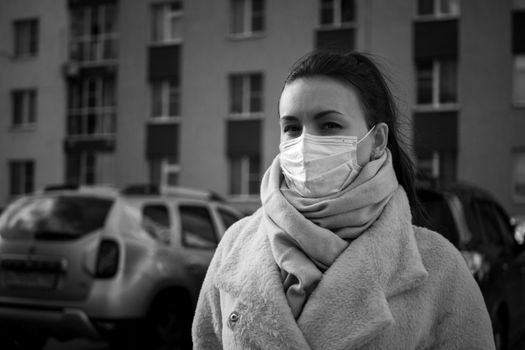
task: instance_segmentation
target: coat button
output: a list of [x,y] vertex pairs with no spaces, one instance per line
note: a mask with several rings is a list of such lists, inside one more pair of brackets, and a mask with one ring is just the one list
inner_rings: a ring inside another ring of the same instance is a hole
[[228,320],[228,324],[230,328],[233,328],[234,324],[238,322],[239,318],[240,317],[238,312],[236,311],[234,311],[229,315]]

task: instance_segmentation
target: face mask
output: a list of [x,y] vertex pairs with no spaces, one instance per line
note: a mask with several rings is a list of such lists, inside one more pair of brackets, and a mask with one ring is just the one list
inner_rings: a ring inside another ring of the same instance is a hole
[[304,197],[320,197],[339,192],[353,181],[361,169],[357,162],[357,145],[373,131],[375,125],[359,140],[354,136],[319,136],[303,133],[300,137],[283,142],[279,145],[281,168],[289,188]]

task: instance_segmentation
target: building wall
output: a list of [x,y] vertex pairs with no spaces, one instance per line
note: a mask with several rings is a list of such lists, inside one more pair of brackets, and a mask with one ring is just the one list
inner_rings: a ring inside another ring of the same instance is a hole
[[[0,207],[6,203],[9,194],[8,163],[9,159],[33,159],[35,163],[35,188],[37,189],[51,183],[59,183],[63,181],[64,165],[62,146],[65,124],[65,91],[61,65],[65,62],[66,52],[67,19],[65,0],[21,0],[19,1],[0,1],[0,8],[0,171]],[[11,129],[11,89],[33,87],[37,89],[37,121],[35,127],[24,131]],[[30,17],[39,17],[39,50],[36,57],[25,59],[13,59],[13,35],[12,20]]]
[[[264,111],[262,117],[262,170],[266,169],[278,151],[279,135],[277,103],[285,76],[292,64],[302,55],[314,49],[319,17],[318,0],[266,0],[266,30],[260,38],[234,39],[229,36],[229,0],[192,0],[184,2],[184,27],[181,64],[182,82],[180,149],[180,185],[210,189],[227,196],[229,192],[229,164],[227,154],[226,129],[229,118],[229,73],[262,72],[264,76]],[[63,148],[66,120],[66,87],[61,68],[67,57],[68,9],[66,0],[20,0],[0,2],[0,138],[0,207],[8,198],[7,160],[13,158],[33,158],[36,162],[36,188],[63,181],[65,162]],[[525,206],[512,200],[511,187],[512,149],[525,149],[525,110],[513,107],[512,99],[511,2],[462,0],[459,21],[459,57],[458,178],[480,185],[495,195],[511,213],[525,213]],[[117,71],[117,102],[116,185],[149,181],[148,163],[146,157],[146,127],[150,113],[151,91],[148,79],[148,52],[150,40],[150,1],[118,1],[119,21],[119,47]],[[401,113],[404,133],[411,142],[415,96],[415,73],[413,48],[415,1],[393,0],[356,0],[357,10],[356,47],[360,50],[372,53],[391,80],[391,87]],[[10,131],[10,89],[24,86],[35,86],[38,90],[38,122],[35,130],[20,132]],[[40,49],[37,58],[24,61],[11,60],[12,19],[32,16],[40,17]]]
[[123,186],[132,183],[144,183],[148,181],[148,168],[145,155],[146,132],[145,125],[150,113],[150,89],[147,79],[147,51],[149,40],[150,7],[147,1],[118,1],[119,16],[118,20],[119,42],[117,84],[117,143],[116,148],[117,172],[116,177],[118,186]]
[[182,169],[181,183],[185,185],[208,188],[222,194],[227,194],[229,190],[228,161],[226,154],[226,128],[229,110],[229,97],[228,74],[240,72],[264,72],[264,96],[262,166],[265,170],[278,151],[279,131],[277,104],[283,81],[290,66],[302,55],[312,50],[314,43],[313,31],[317,22],[317,2],[312,0],[306,1],[297,0],[289,1],[267,1],[266,31],[262,37],[243,39],[232,39],[229,35],[229,2],[225,0],[211,2],[204,0],[197,0],[185,3],[186,30],[184,35],[182,69],[182,87],[183,91],[182,104],[181,162]]
[[[262,169],[266,169],[278,151],[279,131],[277,105],[283,81],[291,65],[303,55],[314,49],[315,31],[318,26],[318,1],[267,1],[266,33],[261,37],[239,40],[229,38],[229,2],[224,0],[211,3],[202,0],[185,3],[186,27],[183,46],[182,88],[183,92],[181,148],[181,183],[189,186],[209,188],[219,193],[228,194],[229,173],[226,151],[226,122],[228,118],[229,91],[227,78],[229,73],[248,71],[264,71],[265,100],[262,149],[263,159]],[[357,1],[358,15],[356,37],[357,48],[372,53],[393,82],[392,89],[396,97],[403,120],[403,131],[410,143],[411,107],[413,99],[414,79],[411,49],[413,8],[411,2],[400,1],[393,7],[387,0],[366,1]]]
[[512,104],[512,67],[511,34],[511,2],[500,2],[465,0],[461,3],[460,34],[460,60],[459,64],[460,98],[458,177],[457,178],[475,183],[488,190],[512,213],[525,212],[525,205],[514,202],[511,189],[512,181],[512,148],[525,145],[525,133],[524,110],[515,109]]
[[413,1],[407,1],[397,0],[394,5],[392,1],[386,0],[376,0],[370,1],[362,0],[357,4],[360,17],[358,33],[358,49],[373,54],[383,71],[389,79],[391,90],[395,98],[400,114],[402,132],[409,145],[411,144],[412,107],[414,103],[414,83],[415,79],[412,49],[412,22],[415,11]]

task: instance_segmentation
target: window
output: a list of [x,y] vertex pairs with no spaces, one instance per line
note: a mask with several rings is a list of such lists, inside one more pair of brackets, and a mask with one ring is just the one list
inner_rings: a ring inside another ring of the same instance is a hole
[[215,248],[217,244],[217,237],[211,216],[208,208],[200,206],[193,206],[185,205],[179,207],[182,233],[183,245],[199,248]]
[[34,161],[30,160],[15,160],[9,162],[9,181],[10,195],[13,196],[19,195],[27,193],[34,191],[34,186],[35,170]]
[[223,223],[224,228],[225,230],[227,229],[237,221],[240,219],[237,216],[226,210],[219,208],[218,211],[220,217]]
[[116,26],[117,14],[115,5],[111,4],[105,5],[75,7],[72,11],[71,16],[71,46],[70,57],[74,60],[83,63],[101,63],[114,60],[117,56],[117,37]]
[[417,169],[418,181],[422,184],[430,186],[443,185],[454,183],[457,179],[457,153],[454,151],[434,150],[430,152],[423,152],[417,155]]
[[37,19],[28,19],[24,20],[18,20],[13,22],[14,32],[14,57],[28,57],[35,56],[38,51],[38,39],[39,25]]
[[37,95],[35,89],[24,89],[20,90],[16,90],[12,91],[12,126],[19,127],[31,125],[36,122],[36,111]]
[[244,156],[230,157],[230,193],[233,195],[237,195],[241,196],[246,195],[254,195],[259,193],[260,187],[261,170],[260,165],[260,156],[255,156],[246,155]]
[[142,210],[143,224],[144,229],[154,238],[163,242],[169,243],[170,239],[170,229],[171,225],[169,213],[168,208],[163,204],[152,204],[148,205],[144,205]]
[[96,180],[95,170],[96,166],[96,159],[94,153],[83,153],[69,160],[68,165],[73,168],[72,171],[75,175],[73,176],[68,176],[68,182],[72,183],[83,184],[95,184]]
[[247,115],[255,113],[259,113],[263,111],[263,76],[259,73],[254,73],[252,74],[235,74],[230,77],[230,113],[233,115]]
[[66,179],[67,183],[92,185],[93,184],[101,183],[112,184],[115,180],[115,154],[108,152],[82,152],[80,153],[72,153],[67,155],[66,164]]
[[177,157],[164,157],[166,158],[151,159],[149,160],[150,174],[150,183],[154,184],[158,184],[161,186],[179,186],[179,180],[180,168]]
[[513,197],[516,202],[525,203],[525,149],[520,151],[515,151],[513,155],[513,168],[512,172],[513,176],[512,181],[512,191]]
[[67,129],[69,137],[104,137],[113,136],[115,132],[116,114],[115,82],[114,78],[106,77],[90,77],[72,81],[70,84],[69,90],[68,115],[68,122]]
[[436,232],[438,232],[456,246],[458,246],[459,240],[459,234],[455,220],[448,202],[444,197],[433,192],[420,189],[418,192],[418,197],[421,202],[424,212],[423,217],[417,217],[417,225],[426,227]]
[[29,198],[15,208],[6,223],[1,230],[2,237],[6,239],[40,239],[76,239],[103,228],[114,201],[108,199],[80,196],[71,196],[42,196]]
[[179,83],[176,79],[169,79],[167,80],[160,80],[152,83],[152,108],[151,115],[154,120],[161,120],[172,119],[180,116],[180,107],[181,91]]
[[95,154],[91,153],[85,153],[80,157],[81,163],[80,171],[81,177],[81,182],[79,183],[86,184],[96,184],[96,159]]
[[492,244],[496,246],[513,246],[512,229],[510,225],[510,220],[500,207],[494,203],[484,200],[478,200],[476,203],[480,220],[481,220],[486,239]]
[[251,36],[255,34],[264,32],[265,28],[265,0],[231,0],[231,29],[230,31],[233,36],[238,36],[242,37]]
[[421,61],[416,63],[417,87],[417,92],[416,101],[419,106],[430,106],[434,108],[439,108],[449,105],[453,105],[458,102],[457,73],[457,62],[453,60],[436,60],[432,61]]
[[429,156],[424,157],[422,156],[418,156],[417,161],[417,166],[418,176],[421,180],[428,181],[438,181],[440,174],[440,157],[439,152],[435,151]]
[[182,41],[182,30],[183,32],[182,23],[182,1],[172,1],[164,3],[153,4],[151,10],[151,39],[152,43],[160,44],[169,43],[177,43]]
[[261,124],[259,118],[247,118],[263,112],[263,79],[262,74],[235,74],[230,76],[230,115],[234,119],[228,121],[227,145],[227,150],[230,163],[230,193],[234,195],[242,196],[255,194],[259,193],[260,165],[260,142]]
[[355,20],[355,0],[320,0],[320,26],[339,27],[345,25],[352,24]]
[[514,58],[513,86],[513,101],[515,105],[525,106],[525,55],[515,55]]
[[417,15],[420,17],[428,17],[432,18],[449,17],[454,17],[460,15],[460,6],[459,4],[460,0],[417,0]]
[[485,238],[492,244],[497,246],[501,245],[501,233],[498,226],[498,222],[492,206],[491,204],[485,201],[480,201],[477,205],[479,212],[479,217],[482,223],[483,230],[485,234]]

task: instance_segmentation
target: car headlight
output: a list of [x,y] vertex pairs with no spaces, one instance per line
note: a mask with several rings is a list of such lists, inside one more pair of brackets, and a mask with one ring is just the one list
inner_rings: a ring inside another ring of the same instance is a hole
[[461,251],[462,256],[465,260],[470,271],[477,280],[481,281],[488,275],[490,267],[483,254],[478,252],[470,251]]

